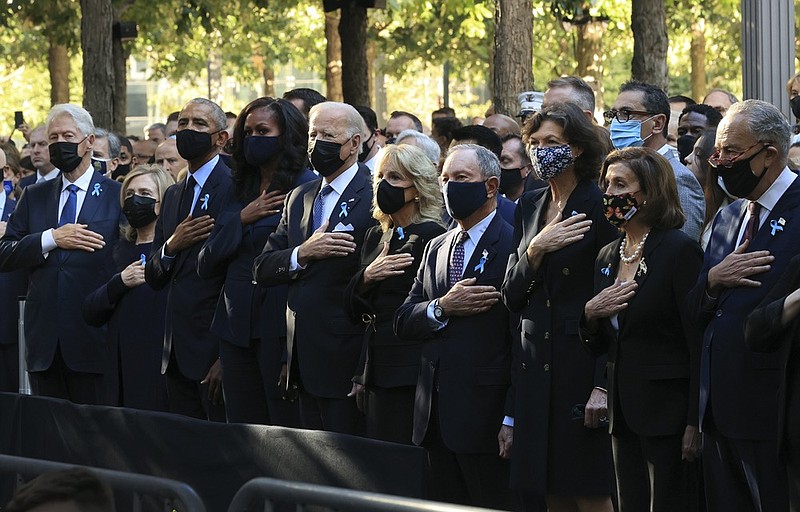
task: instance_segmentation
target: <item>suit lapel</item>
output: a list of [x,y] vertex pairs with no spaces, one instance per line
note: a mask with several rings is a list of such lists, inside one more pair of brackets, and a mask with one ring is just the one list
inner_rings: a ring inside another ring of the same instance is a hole
[[[641,291],[644,283],[649,275],[648,263],[653,263],[653,259],[652,255],[663,239],[664,231],[651,231],[647,238],[641,259],[639,263],[639,268],[634,276],[634,280],[637,284],[637,294]],[[637,295],[636,294],[629,300],[629,306],[619,314],[620,331],[622,330],[626,316],[631,307],[636,300]],[[615,258],[618,267],[619,261],[619,252],[617,246],[617,252]]]
[[460,227],[449,232],[440,245],[437,250],[436,261],[436,269],[434,297],[439,297],[448,291],[449,287],[449,267],[450,251],[455,238],[460,231]]
[[[527,233],[525,233],[524,244],[520,244],[518,251],[519,252],[521,248],[523,253],[526,250],[531,241],[539,231],[539,227],[541,222],[541,217],[545,209],[544,207],[548,197],[549,197],[549,188],[543,190],[543,193],[537,197],[535,196],[531,197],[530,200],[533,204],[533,215],[530,223],[527,227]],[[521,253],[517,256],[521,259],[522,255]]]
[[47,182],[51,188],[50,192],[52,200],[46,202],[46,225],[54,227],[58,227],[59,221],[59,205],[61,192],[63,184],[62,178],[60,176],[48,182]]
[[341,195],[333,209],[329,221],[328,230],[331,231],[340,223],[345,225],[352,224],[350,217],[350,213],[360,201],[361,198],[360,193],[365,185],[365,178],[363,174],[357,171]]
[[84,199],[83,204],[77,218],[78,223],[85,224],[89,224],[93,219],[99,206],[104,199],[103,195],[108,192],[102,186],[102,177],[98,172],[91,171],[93,175]]
[[496,244],[499,238],[500,228],[499,220],[501,220],[499,212],[496,212],[494,217],[485,231],[482,236],[465,267],[463,274],[463,278],[467,278],[476,277],[479,283],[487,268],[493,260],[497,253]]
[[304,240],[310,237],[313,227],[312,220],[314,202],[316,197],[321,189],[324,180],[319,180],[318,186],[311,187],[305,194],[303,198],[303,215],[301,221],[301,230],[304,236]]

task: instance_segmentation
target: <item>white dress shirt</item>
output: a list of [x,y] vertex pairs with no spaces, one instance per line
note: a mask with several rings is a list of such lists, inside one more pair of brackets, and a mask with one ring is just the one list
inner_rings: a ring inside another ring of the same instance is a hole
[[[772,184],[756,201],[760,206],[758,229],[760,229],[779,200],[797,177],[797,175],[785,167],[779,176]],[[740,228],[737,239],[737,246],[740,245],[747,225],[749,223],[750,215],[749,210],[746,210],[745,216]]]
[[[62,173],[61,178],[61,192],[59,197],[58,214],[55,222],[60,221],[62,211],[66,203],[69,193],[67,187],[72,184],[78,186],[76,206],[76,217],[72,222],[77,222],[83,204],[94,174],[93,168],[89,165],[85,172],[74,182],[70,182]],[[43,232],[41,236],[42,254],[46,255],[57,246],[53,236],[54,229],[52,228]]]

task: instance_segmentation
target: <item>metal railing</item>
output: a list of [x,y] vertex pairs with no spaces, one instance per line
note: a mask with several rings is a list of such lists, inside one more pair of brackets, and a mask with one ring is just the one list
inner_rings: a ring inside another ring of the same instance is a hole
[[[296,512],[304,512],[307,505],[326,507],[335,510],[361,512],[485,512],[490,509],[470,507],[376,493],[266,478],[256,478],[243,485],[234,497],[227,512],[240,512],[260,510],[271,512],[275,511],[275,502],[297,504]],[[263,501],[264,507],[259,506]]]
[[24,475],[38,475],[48,472],[76,468],[83,468],[92,472],[109,485],[116,491],[130,492],[133,494],[132,511],[137,512],[143,512],[142,496],[153,496],[163,500],[163,511],[197,512],[205,512],[206,508],[202,500],[194,489],[185,483],[169,479],[139,474],[65,463],[0,454],[0,472],[13,473]]
[[19,308],[18,331],[18,351],[19,373],[19,394],[32,395],[29,375],[27,371],[26,352],[26,344],[24,328],[25,328],[24,318],[26,297],[18,297]]

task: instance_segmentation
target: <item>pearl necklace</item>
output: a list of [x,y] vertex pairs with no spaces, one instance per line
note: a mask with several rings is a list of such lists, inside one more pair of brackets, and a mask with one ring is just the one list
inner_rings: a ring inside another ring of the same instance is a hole
[[638,244],[633,254],[629,257],[625,257],[625,250],[627,243],[627,234],[623,239],[620,245],[619,252],[621,261],[626,264],[630,264],[638,260],[641,256],[643,248],[650,231],[648,231],[643,237],[641,241]]

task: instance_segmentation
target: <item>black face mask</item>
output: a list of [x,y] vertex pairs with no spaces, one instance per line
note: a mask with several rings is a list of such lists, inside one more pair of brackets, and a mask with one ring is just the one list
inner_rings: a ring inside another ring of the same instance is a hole
[[362,163],[366,161],[369,154],[375,146],[375,141],[371,146],[367,147],[367,143],[374,138],[374,132],[362,145],[362,150],[358,156],[358,161]]
[[126,198],[123,204],[123,212],[132,228],[142,228],[152,223],[157,219],[157,215],[155,211],[156,199],[138,195],[134,195]]
[[475,182],[460,182],[448,181],[443,188],[444,201],[448,212],[452,218],[460,220],[468,217],[476,212],[486,202],[487,196],[487,192],[485,186],[485,181]]
[[74,142],[60,141],[49,144],[50,162],[63,173],[71,173],[79,166],[84,156],[78,155],[78,149],[79,145],[86,137],[79,142]]
[[281,151],[280,136],[246,136],[244,140],[243,150],[245,159],[247,163],[255,167],[259,167],[270,161],[275,155]]
[[112,173],[112,178],[116,180],[119,177],[125,176],[130,170],[131,164],[119,164],[116,169]]
[[310,160],[314,168],[321,176],[326,177],[331,175],[343,166],[345,161],[340,158],[340,154],[343,144],[328,141],[316,140],[313,148],[310,154]]
[[213,145],[212,140],[212,133],[202,132],[188,129],[184,129],[176,132],[176,147],[181,157],[188,161],[193,161],[208,154],[212,149]]
[[681,163],[686,164],[686,159],[692,152],[694,148],[694,144],[696,143],[697,137],[690,134],[684,134],[677,139],[677,147]]
[[734,196],[740,198],[745,198],[756,188],[763,177],[766,173],[766,167],[760,176],[757,176],[752,172],[750,164],[752,160],[768,147],[765,145],[757,152],[748,158],[743,160],[738,160],[734,162],[728,167],[721,166],[716,169],[722,179],[728,192]]
[[517,189],[523,180],[521,173],[522,168],[517,168],[505,169],[501,168],[501,178],[499,188],[499,192],[507,195],[508,193]]
[[796,119],[800,119],[800,96],[796,96],[790,100],[790,104],[792,112]]
[[380,210],[387,215],[392,215],[404,207],[406,203],[405,196],[405,189],[414,187],[402,187],[394,186],[384,179],[379,182],[376,193],[377,204]]

